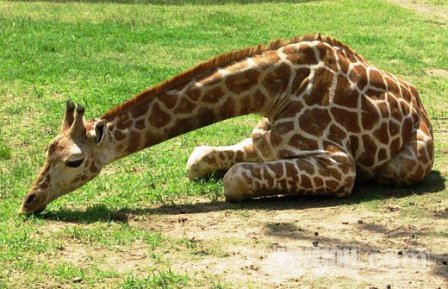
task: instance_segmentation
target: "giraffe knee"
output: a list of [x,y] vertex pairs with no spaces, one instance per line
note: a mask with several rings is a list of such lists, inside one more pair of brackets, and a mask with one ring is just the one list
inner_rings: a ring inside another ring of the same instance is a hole
[[343,182],[342,188],[334,194],[338,198],[346,198],[350,196],[353,190],[353,189],[355,182],[355,174],[353,171],[353,174],[350,174],[346,175],[342,182]]

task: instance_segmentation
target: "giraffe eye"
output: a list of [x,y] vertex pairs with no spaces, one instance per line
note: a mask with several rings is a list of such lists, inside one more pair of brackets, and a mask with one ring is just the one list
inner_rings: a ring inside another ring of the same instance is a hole
[[79,160],[73,161],[68,161],[65,163],[67,167],[75,168],[80,166],[83,162],[83,159]]

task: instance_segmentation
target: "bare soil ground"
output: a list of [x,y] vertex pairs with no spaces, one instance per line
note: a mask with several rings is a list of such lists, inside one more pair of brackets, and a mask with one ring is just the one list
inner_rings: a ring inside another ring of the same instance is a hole
[[314,289],[318,283],[320,288],[341,288],[340,284],[345,284],[352,288],[370,286],[384,288],[388,285],[398,288],[436,288],[445,286],[448,277],[447,266],[442,264],[448,257],[445,253],[447,244],[446,236],[433,236],[432,228],[437,227],[442,228],[448,226],[448,220],[441,218],[415,223],[404,222],[400,219],[401,207],[388,205],[380,209],[380,214],[359,208],[342,206],[336,201],[326,200],[303,201],[299,199],[275,199],[266,201],[258,201],[245,205],[247,210],[227,211],[221,203],[210,204],[198,202],[182,209],[174,208],[141,222],[136,222],[136,226],[147,226],[177,236],[182,236],[197,243],[201,250],[213,250],[204,254],[208,257],[195,260],[181,254],[171,254],[175,270],[193,275],[211,274],[221,276],[233,284],[241,286],[251,282],[259,288],[302,288],[305,284]]

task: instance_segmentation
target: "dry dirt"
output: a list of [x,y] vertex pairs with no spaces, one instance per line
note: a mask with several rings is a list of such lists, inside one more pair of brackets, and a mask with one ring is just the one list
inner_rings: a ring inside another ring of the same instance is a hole
[[[430,233],[433,227],[446,228],[448,221],[442,218],[433,220],[429,223],[408,224],[399,220],[400,208],[395,206],[384,206],[382,215],[357,208],[342,206],[332,201],[323,200],[320,204],[314,203],[310,206],[302,205],[300,200],[282,200],[256,201],[248,206],[249,210],[222,210],[222,204],[196,203],[181,209],[174,208],[161,215],[154,215],[144,222],[138,222],[134,225],[162,231],[174,237],[182,236],[197,243],[204,256],[196,259],[184,254],[171,254],[174,269],[178,272],[186,271],[190,276],[216,275],[238,287],[252,283],[257,288],[306,288],[306,284],[311,288],[341,288],[342,283],[351,288],[368,288],[372,286],[385,289],[389,284],[394,288],[445,288],[448,275],[448,266],[442,264],[448,257],[446,250],[447,242],[446,238],[434,236]],[[277,203],[267,205],[266,201]]]
[[416,12],[425,16],[430,16],[432,22],[442,25],[448,25],[448,12],[446,9],[442,9],[436,5],[432,5],[428,4],[423,0],[388,0],[391,2],[412,10],[416,11]]

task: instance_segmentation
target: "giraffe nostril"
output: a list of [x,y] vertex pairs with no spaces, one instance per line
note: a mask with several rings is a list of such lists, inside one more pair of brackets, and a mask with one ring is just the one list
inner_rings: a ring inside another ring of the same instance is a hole
[[26,206],[31,206],[36,197],[36,194],[31,194],[26,198],[25,203]]

